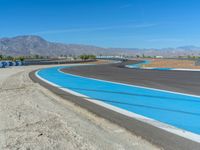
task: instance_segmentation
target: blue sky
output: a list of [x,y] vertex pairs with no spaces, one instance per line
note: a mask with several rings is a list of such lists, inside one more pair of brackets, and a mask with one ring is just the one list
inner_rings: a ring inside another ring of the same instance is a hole
[[41,36],[48,40],[65,43],[71,43],[88,44],[106,47],[147,48],[153,48],[174,47],[186,45],[193,45],[200,46],[200,0],[0,0],[0,37],[10,37],[20,35],[27,35],[32,34]]

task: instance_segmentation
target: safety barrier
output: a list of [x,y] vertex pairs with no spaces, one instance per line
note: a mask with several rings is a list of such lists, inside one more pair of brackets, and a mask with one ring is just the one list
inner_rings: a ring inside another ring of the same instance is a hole
[[200,59],[198,59],[195,63],[196,66],[200,66]]
[[12,66],[22,66],[23,64],[23,62],[21,61],[0,61],[0,68],[6,68]]

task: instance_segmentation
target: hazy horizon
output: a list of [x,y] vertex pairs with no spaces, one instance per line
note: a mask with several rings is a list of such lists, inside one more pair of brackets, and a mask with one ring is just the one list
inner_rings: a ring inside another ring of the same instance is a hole
[[3,37],[3,36],[1,37],[0,35],[0,40],[6,38],[12,39],[13,38],[25,36],[37,36],[44,39],[45,40],[49,42],[64,44],[71,44],[80,45],[78,44],[83,45],[93,46],[109,49],[109,48],[113,49],[111,48],[118,49],[128,49],[126,50],[131,49],[159,49],[157,50],[162,49],[174,49],[186,47],[193,47],[200,48],[200,46],[194,45],[182,45],[175,47],[165,47],[157,48],[151,47],[147,48],[141,47],[105,47],[97,45],[92,44],[76,43],[69,43],[56,41],[52,41],[45,38],[39,35],[17,35],[15,36]]

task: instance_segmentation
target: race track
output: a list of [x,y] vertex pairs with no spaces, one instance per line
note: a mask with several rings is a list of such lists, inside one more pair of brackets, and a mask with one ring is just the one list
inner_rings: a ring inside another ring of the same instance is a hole
[[124,66],[128,64],[132,64],[140,62],[141,61],[129,61],[119,64],[110,64],[94,66],[85,66],[62,69],[64,72],[83,76],[88,77],[117,82],[130,84],[160,89],[178,92],[183,93],[198,95],[200,95],[200,72],[182,71],[175,71],[169,70],[171,71],[161,70],[153,70],[137,69],[125,68]]
[[[199,72],[171,71],[167,71],[145,70],[124,68],[124,65],[131,63],[137,63],[137,60],[120,64],[110,64],[94,66],[90,65],[83,66],[63,67],[57,67],[44,69],[37,71],[36,75],[38,79],[35,80],[56,93],[64,95],[67,92],[80,98],[72,101],[112,121],[116,122],[130,130],[150,140],[154,143],[162,146],[168,149],[189,149],[197,148],[200,142],[200,136],[199,119],[200,113],[199,108],[200,100],[200,96],[189,95],[193,94],[199,95]],[[124,115],[130,118],[125,119],[123,115]],[[174,92],[169,92],[164,90],[176,91]],[[146,86],[145,87],[137,86],[138,85]],[[177,93],[178,92],[186,93],[185,94]],[[64,92],[64,93],[57,90],[58,89]],[[169,132],[163,132],[163,130],[167,131]],[[117,112],[116,114],[111,111]]]

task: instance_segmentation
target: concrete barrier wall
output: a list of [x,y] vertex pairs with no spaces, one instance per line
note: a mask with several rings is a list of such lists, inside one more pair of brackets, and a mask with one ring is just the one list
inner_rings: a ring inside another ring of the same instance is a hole
[[0,62],[0,68],[4,67],[3,66],[2,62]]
[[195,64],[196,66],[200,66],[200,59],[196,61]]
[[97,60],[88,60],[84,61],[80,60],[69,61],[65,61],[55,60],[50,59],[48,60],[39,60],[27,61],[21,62],[23,61],[0,61],[0,68],[4,68],[12,66],[16,66],[29,65],[47,65],[60,64],[64,64],[79,63],[90,62],[94,62]]
[[61,64],[66,64],[79,63],[90,62],[94,62],[97,60],[84,60],[86,61],[78,60],[69,61],[67,60],[25,60],[23,63],[23,65],[46,65]]

